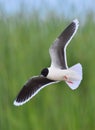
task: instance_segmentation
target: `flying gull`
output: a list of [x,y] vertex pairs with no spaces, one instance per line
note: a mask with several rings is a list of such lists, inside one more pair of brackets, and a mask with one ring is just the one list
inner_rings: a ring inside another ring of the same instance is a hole
[[74,19],[67,27],[57,38],[54,42],[49,49],[49,51],[51,59],[51,66],[47,68],[44,68],[41,72],[39,76],[34,76],[28,80],[20,91],[15,101],[14,100],[14,105],[18,106],[22,105],[27,102],[33,97],[43,88],[48,85],[62,81],[65,81],[72,90],[76,89],[79,85],[82,79],[82,67],[80,63],[78,63],[73,66],[69,68],[67,64],[66,54],[66,50],[67,46],[77,31],[78,30],[79,22],[77,19]]

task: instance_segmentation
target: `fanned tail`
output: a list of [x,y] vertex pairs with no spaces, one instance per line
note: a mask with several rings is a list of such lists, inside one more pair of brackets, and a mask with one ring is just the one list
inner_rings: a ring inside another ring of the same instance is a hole
[[80,84],[82,79],[82,67],[80,63],[77,64],[69,68],[70,71],[75,73],[72,73],[72,76],[70,77],[70,81],[66,81],[67,85],[73,90],[79,87]]

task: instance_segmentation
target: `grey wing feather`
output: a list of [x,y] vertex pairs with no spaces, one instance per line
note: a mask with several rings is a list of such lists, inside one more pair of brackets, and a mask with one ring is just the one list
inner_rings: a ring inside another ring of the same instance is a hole
[[78,20],[76,19],[74,20],[73,21],[62,33],[61,33],[51,46],[49,50],[50,55],[51,59],[51,66],[54,66],[58,68],[64,69],[68,68],[67,64],[66,53],[66,48],[68,44],[71,40],[75,34],[78,28],[79,24]]
[[48,79],[42,76],[36,76],[34,77],[33,77],[27,81],[27,82],[23,87],[19,93],[15,101],[14,100],[14,105],[18,106],[21,105],[22,105],[28,101],[34,96],[44,87],[50,84],[55,83],[55,81],[51,80]]

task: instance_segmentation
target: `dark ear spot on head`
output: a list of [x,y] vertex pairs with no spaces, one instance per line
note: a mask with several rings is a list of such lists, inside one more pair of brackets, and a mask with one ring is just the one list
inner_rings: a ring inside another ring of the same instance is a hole
[[45,78],[47,76],[49,72],[48,68],[44,68],[41,72],[41,76],[42,74]]

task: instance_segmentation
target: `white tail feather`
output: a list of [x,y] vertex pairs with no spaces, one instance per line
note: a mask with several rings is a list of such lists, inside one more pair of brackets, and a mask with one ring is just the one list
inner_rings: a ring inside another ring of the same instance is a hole
[[78,88],[79,84],[80,85],[82,78],[82,67],[80,63],[77,64],[69,68],[69,70],[71,73],[70,72],[70,77],[68,77],[69,79],[69,81],[66,81],[66,82],[71,89],[73,90],[77,88]]

